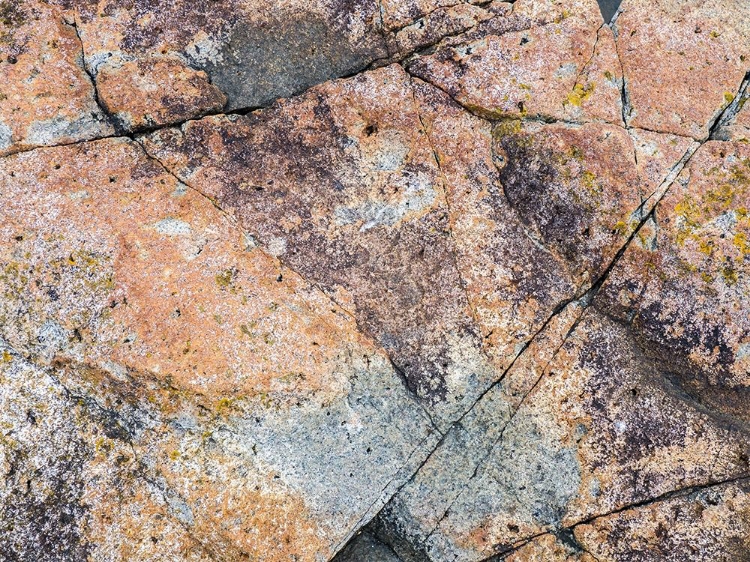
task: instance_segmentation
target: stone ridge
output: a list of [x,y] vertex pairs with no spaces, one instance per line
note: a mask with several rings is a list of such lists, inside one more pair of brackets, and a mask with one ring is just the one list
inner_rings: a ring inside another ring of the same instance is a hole
[[596,0],[300,0],[202,2],[126,0],[0,0],[0,505],[0,561],[80,561],[591,562],[643,560],[750,561],[750,105],[750,1],[627,0],[597,4]]

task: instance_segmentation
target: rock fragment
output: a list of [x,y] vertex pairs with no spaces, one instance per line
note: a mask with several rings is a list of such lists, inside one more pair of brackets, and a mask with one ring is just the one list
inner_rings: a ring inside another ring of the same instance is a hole
[[431,12],[418,18],[414,22],[399,29],[395,33],[396,48],[401,56],[407,56],[418,50],[427,48],[438,43],[444,38],[462,33],[499,14],[510,12],[512,4],[504,2],[493,2],[489,5],[480,7],[469,3],[461,3],[450,6],[438,8]]
[[615,22],[619,52],[626,83],[625,87],[630,106],[626,111],[627,123],[632,126],[702,139],[707,138],[713,121],[736,95],[743,78],[750,68],[750,24],[746,16],[750,6],[747,1],[699,2],[624,0],[621,5],[622,12]]
[[210,83],[205,72],[193,70],[178,59],[154,59],[124,62],[120,65],[102,65],[97,75],[97,84],[100,94],[100,102],[122,130],[133,131],[173,124],[189,118],[199,117],[206,113],[220,112],[226,103],[226,96],[215,86]]
[[471,111],[491,118],[514,117],[536,117],[544,119],[609,119],[621,124],[619,106],[619,67],[610,30],[603,27],[600,10],[594,0],[582,0],[571,5],[519,0],[510,11],[482,23],[463,36],[458,36],[440,44],[434,52],[417,58],[409,66],[410,73],[442,89],[459,103]]
[[6,1],[0,3],[0,155],[26,150],[36,147],[70,143],[110,135],[114,132],[101,108],[97,105],[95,89],[83,66],[82,47],[69,12],[36,0],[24,0],[16,2]]
[[734,111],[727,123],[722,126],[716,133],[714,138],[724,140],[750,142],[750,106],[746,105],[750,97],[750,89],[746,84],[750,81],[750,77],[746,77],[744,90],[735,101],[735,106],[729,109]]
[[186,0],[173,1],[168,9],[148,1],[108,0],[100,3],[84,2],[77,6],[77,21],[85,47],[87,68],[97,77],[102,70],[107,78],[100,85],[102,99],[113,101],[112,110],[124,113],[122,125],[136,129],[144,125],[159,125],[195,118],[223,107],[227,111],[268,105],[276,99],[297,94],[315,84],[360,71],[387,53],[380,27],[379,11],[375,0],[360,0],[344,3],[321,0],[268,3],[255,0],[235,0],[217,3],[197,3]]

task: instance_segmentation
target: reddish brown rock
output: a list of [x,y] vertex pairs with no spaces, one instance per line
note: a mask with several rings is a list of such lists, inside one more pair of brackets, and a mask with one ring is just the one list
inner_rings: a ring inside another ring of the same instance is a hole
[[[87,67],[98,78],[99,69],[109,68],[108,74],[116,74],[100,86],[102,99],[119,101],[113,109],[131,113],[124,125],[148,122],[148,116],[158,124],[195,118],[215,110],[223,94],[227,97],[226,111],[269,105],[275,99],[296,94],[317,83],[359,71],[387,54],[380,28],[379,11],[375,0],[361,0],[345,3],[317,0],[304,2],[292,0],[270,4],[253,0],[237,0],[215,3],[197,3],[186,0],[171,3],[169,9],[149,1],[108,0],[96,3],[88,0],[77,4],[77,20],[85,47]],[[154,62],[166,57],[171,68],[168,72]],[[148,102],[138,101],[148,91]],[[178,85],[177,100],[172,89]],[[208,80],[195,69],[206,72]]]
[[657,208],[654,223],[626,253],[621,266],[615,271],[604,295],[617,317],[632,324],[643,339],[647,352],[671,364],[673,382],[712,411],[750,422],[747,406],[750,340],[748,336],[748,268],[750,221],[747,214],[750,207],[750,147],[745,143],[709,142],[697,151]]
[[[476,26],[482,22],[490,19],[501,13],[507,13],[511,10],[512,4],[505,2],[493,2],[484,8],[468,3],[461,3],[451,6],[438,8],[398,30],[395,35],[396,47],[401,55],[405,56],[435,44],[446,37],[464,32]],[[398,4],[403,6],[403,2]]]
[[110,135],[114,130],[96,102],[96,93],[91,81],[84,69],[81,45],[70,19],[71,14],[35,0],[24,0],[16,2],[0,2],[0,155],[21,151],[36,147],[70,143]]
[[193,70],[178,60],[156,59],[126,62],[119,65],[105,64],[100,67],[96,78],[102,105],[122,129],[132,131],[172,124],[190,117],[199,117],[205,113],[221,111],[227,101],[221,91],[210,83],[205,72]]
[[592,310],[582,321],[545,370],[543,377],[505,428],[501,440],[428,537],[425,548],[432,560],[483,560],[545,530],[551,531],[658,497],[677,489],[750,476],[747,459],[750,448],[750,437],[676,391],[667,374],[669,367],[641,354],[637,338],[629,329]]
[[214,558],[194,539],[172,512],[158,485],[143,478],[139,457],[126,439],[127,431],[113,412],[102,408],[93,400],[75,395],[52,374],[29,363],[1,343],[0,362],[0,471],[4,476],[0,489],[1,512],[0,525],[0,557],[9,560],[166,560],[178,555],[180,560],[207,562]]
[[[31,360],[49,374],[28,382],[34,392],[43,393],[50,376],[66,385],[62,393],[93,411],[107,438],[132,447],[138,486],[155,487],[180,525],[221,560],[239,560],[246,555],[281,560],[332,556],[379,508],[422,459],[437,438],[424,412],[410,397],[386,357],[358,332],[352,319],[325,296],[268,255],[205,198],[176,180],[132,141],[119,139],[39,150],[6,158],[0,171],[2,221],[0,227],[1,357],[13,376],[25,379],[13,370]],[[115,520],[101,519],[116,499],[108,496],[87,456],[51,478],[51,485],[74,478],[94,487],[88,497],[93,515],[72,511],[55,533],[74,533],[92,517],[95,530],[107,525],[148,526],[152,506],[135,507]],[[16,418],[38,410],[15,384],[2,384],[2,398],[16,404],[7,414]],[[67,429],[59,436],[61,448],[72,447],[83,438],[86,451],[96,448],[96,437]],[[135,539],[109,537],[102,548],[118,550],[135,548]],[[31,541],[37,532],[34,522],[19,540]],[[5,514],[17,487],[11,486],[1,509]],[[15,531],[2,528],[1,545]],[[108,463],[103,468],[108,478],[117,478]],[[11,546],[9,557],[17,556],[22,546]],[[133,501],[146,503],[136,488]]]
[[595,0],[582,0],[571,5],[521,0],[513,5],[513,10],[483,23],[464,36],[453,38],[438,46],[434,53],[417,58],[408,66],[411,73],[445,91],[459,103],[472,111],[488,117],[539,117],[547,119],[606,120],[621,123],[618,92],[619,69],[610,32],[602,27],[601,14]]
[[622,75],[613,30],[607,26],[603,26],[598,29],[592,56],[581,70],[570,92],[562,103],[564,112],[561,118],[578,122],[591,120],[596,121],[602,121],[615,124],[622,124]]
[[415,87],[425,124],[445,178],[459,268],[466,284],[469,302],[482,331],[486,348],[502,371],[525,344],[559,306],[583,294],[600,277],[639,221],[639,208],[684,153],[690,141],[633,130],[635,143],[622,128],[608,125],[547,125],[511,120],[491,124],[468,114],[437,90],[419,81]]
[[[3,279],[7,297],[2,306],[3,337],[17,349],[34,349],[48,360],[58,357],[78,358],[117,370],[117,364],[162,375],[178,388],[199,393],[214,403],[227,396],[296,391],[315,393],[336,388],[327,365],[340,351],[335,349],[348,338],[327,333],[330,326],[340,326],[346,317],[342,311],[329,312],[326,298],[318,301],[319,310],[329,317],[325,320],[309,308],[316,299],[293,273],[285,271],[274,259],[250,247],[239,231],[203,197],[180,184],[156,162],[148,159],[137,144],[119,140],[84,146],[72,152],[56,151],[7,161],[3,171]],[[72,225],[68,231],[61,230],[60,223]],[[45,189],[32,189],[42,181]]]
[[422,126],[408,76],[395,65],[348,80],[330,83],[271,109],[244,117],[207,119],[189,124],[178,130],[163,130],[145,139],[145,147],[190,185],[204,192],[232,214],[275,256],[322,288],[356,318],[358,325],[378,341],[403,373],[410,388],[429,406],[440,426],[455,420],[496,377],[483,357],[481,342],[454,260],[454,248],[440,170]]
[[76,560],[481,562],[500,559],[580,562],[650,560],[745,560],[748,545],[750,457],[750,271],[750,177],[747,1],[625,0],[613,24],[605,24],[595,1],[300,0],[154,3],[143,0],[0,0],[0,250],[0,559],[41,562]]
[[750,546],[747,539],[750,522],[749,488],[747,478],[734,482],[709,485],[704,488],[680,490],[670,497],[642,506],[598,518],[557,535],[547,534],[533,540],[515,550],[505,558],[510,562],[577,562],[647,560],[718,560],[727,562],[746,559]]
[[643,0],[624,0],[621,6],[622,11],[615,24],[618,40],[618,48],[626,82],[626,91],[630,106],[626,110],[626,120],[633,126],[703,139],[707,138],[710,127],[721,111],[733,100],[750,65],[750,25],[746,16],[750,5],[745,0],[716,2],[661,0],[655,2]]
[[[494,490],[493,485],[475,479],[486,458],[501,445],[507,424],[538,383],[590,300],[585,294],[627,240],[638,220],[637,210],[644,201],[645,213],[653,206],[648,200],[691,145],[691,140],[641,131],[626,132],[618,127],[591,124],[579,127],[506,121],[493,125],[466,113],[434,88],[417,81],[415,88],[423,120],[445,176],[459,267],[466,281],[467,294],[483,334],[486,349],[500,369],[509,371],[450,431],[413,480],[398,493],[380,515],[379,527],[403,558],[441,560],[470,555],[434,542],[441,519],[452,514],[461,521],[480,509],[460,499],[473,497],[479,489]],[[545,213],[581,225],[595,241],[589,247],[586,238],[570,240],[572,228],[557,236],[538,228]],[[518,194],[532,195],[535,186],[551,190],[526,206],[512,207],[508,200],[518,201]],[[563,241],[576,248],[571,254],[584,261],[570,261],[559,242]],[[529,171],[527,176],[501,174],[509,166]],[[626,219],[606,219],[607,213],[617,208]],[[529,152],[507,151],[511,144]],[[560,201],[576,201],[576,206],[561,206]],[[528,535],[507,536],[509,542]],[[536,214],[522,215],[524,209],[533,209]],[[596,169],[597,163],[607,162],[606,168]],[[547,169],[548,176],[539,176],[537,171]]]
[[746,559],[750,550],[750,486],[746,478],[736,482],[708,486],[702,489],[684,491],[671,498],[610,516],[595,519],[590,523],[576,527],[575,534],[578,541],[598,560],[624,561],[639,557],[645,560],[655,560],[665,557],[670,560],[721,561],[737,561]]
[[468,1],[464,0],[383,0],[381,4],[382,15],[385,28],[389,30],[404,28],[418,19],[445,8],[449,9],[455,6],[466,6],[470,5]]

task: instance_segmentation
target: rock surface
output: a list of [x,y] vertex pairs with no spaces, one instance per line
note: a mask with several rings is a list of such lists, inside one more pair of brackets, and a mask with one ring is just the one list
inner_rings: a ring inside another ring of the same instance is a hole
[[0,5],[0,130],[0,155],[26,150],[37,147],[68,143],[110,135],[115,131],[96,101],[96,90],[84,67],[82,46],[71,13],[37,0],[25,0],[20,2],[3,1]]
[[750,3],[741,1],[623,0],[620,7],[588,0],[462,1],[458,0],[154,2],[141,0],[0,0],[0,365],[0,561],[394,562],[750,560],[750,89]]

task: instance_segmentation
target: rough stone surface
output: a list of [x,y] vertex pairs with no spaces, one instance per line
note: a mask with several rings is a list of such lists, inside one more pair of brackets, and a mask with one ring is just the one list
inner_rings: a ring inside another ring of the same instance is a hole
[[750,491],[747,478],[736,482],[707,487],[701,490],[684,490],[669,498],[577,525],[572,532],[558,535],[546,534],[521,547],[505,559],[510,562],[594,562],[598,560],[626,561],[633,560],[696,560],[745,561],[750,553],[748,518]]
[[716,138],[723,140],[731,140],[745,142],[750,142],[750,106],[746,104],[750,97],[750,90],[746,82],[750,82],[750,77],[746,77],[746,81],[745,90],[735,100],[735,107],[732,107],[733,111],[733,118],[726,123],[722,123],[722,127],[717,132]]
[[622,123],[619,107],[620,71],[612,31],[603,27],[601,14],[595,0],[582,0],[568,3],[519,0],[510,10],[482,23],[464,35],[451,38],[438,45],[434,52],[417,58],[410,63],[410,72],[445,91],[459,103],[471,111],[490,117],[539,117],[556,119],[605,120]]
[[0,155],[26,150],[34,147],[68,143],[110,135],[115,132],[96,102],[95,89],[83,66],[82,46],[69,13],[36,0],[4,1],[0,3]]
[[709,2],[681,2],[677,0],[623,0],[615,28],[619,38],[618,48],[625,78],[625,86],[629,103],[625,116],[630,125],[704,139],[708,136],[710,124],[733,99],[750,63],[750,22],[746,16],[750,7],[748,0]]
[[[67,391],[94,407],[98,398],[114,437],[133,447],[146,475],[158,485],[179,522],[221,559],[240,560],[245,555],[273,560],[332,555],[359,523],[373,516],[389,487],[396,487],[436,438],[427,417],[409,395],[384,354],[360,335],[345,312],[250,241],[249,237],[203,197],[176,180],[132,141],[119,139],[32,152],[7,159],[2,170],[2,319],[3,361],[11,376],[28,361],[75,385],[91,383],[82,391]],[[83,484],[95,485],[97,476],[85,465],[87,450],[96,448],[96,434],[77,435],[73,426],[58,437],[65,449],[83,448],[82,458],[47,475],[49,488],[62,487],[60,500],[42,495],[32,501],[64,510],[61,533],[72,536],[89,520],[85,512],[75,511]],[[4,399],[15,402],[8,415],[42,417],[44,413],[12,386],[2,385]],[[14,542],[3,537],[0,544],[10,544],[8,556],[24,556],[32,533],[44,533],[29,511],[31,529]],[[43,394],[46,382],[27,377],[34,392]],[[75,540],[85,549],[100,538]],[[13,502],[15,486],[10,487],[5,507]],[[8,533],[18,532],[11,516]],[[3,434],[15,440],[13,427]],[[60,415],[51,411],[50,424]]]
[[0,562],[328,562],[519,562],[750,561],[750,63],[747,1],[661,0],[550,0],[296,0],[211,2],[124,0],[0,0],[0,460]]
[[459,416],[494,379],[495,373],[486,362],[481,341],[456,265],[454,243],[450,233],[450,215],[440,171],[419,114],[409,77],[397,64],[344,81],[327,84],[263,112],[235,118],[210,118],[155,133],[144,140],[145,148],[186,182],[215,200],[219,206],[235,215],[246,229],[283,262],[319,286],[354,317],[360,327],[387,350],[409,386],[421,398],[442,428]]
[[97,80],[102,105],[121,129],[133,131],[170,124],[182,121],[187,117],[197,117],[205,113],[221,111],[227,99],[218,88],[210,83],[205,72],[191,69],[178,60],[155,59],[125,62],[121,66],[106,65],[99,69]]
[[[124,110],[131,114],[129,124],[138,126],[151,115],[155,125],[196,117],[216,109],[222,94],[226,96],[225,110],[255,107],[268,104],[277,98],[293,95],[319,82],[360,71],[374,61],[387,55],[377,3],[373,0],[346,2],[329,0],[264,2],[256,0],[233,0],[225,2],[194,2],[190,0],[162,3],[145,0],[131,1],[119,0],[85,1],[73,3],[85,50],[87,66],[96,77],[102,69],[112,77],[101,85],[102,98],[132,102]],[[155,64],[158,69],[149,72],[150,82],[137,76]],[[135,99],[145,93],[148,101]],[[160,114],[166,114],[170,117],[159,120]],[[192,69],[205,70],[205,76]]]
[[370,533],[366,531],[352,539],[348,546],[333,559],[337,562],[359,562],[363,561],[374,562],[400,562],[400,560],[393,550],[379,540]]

